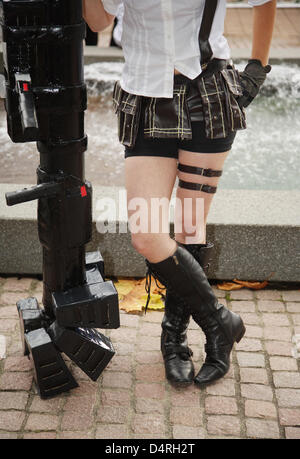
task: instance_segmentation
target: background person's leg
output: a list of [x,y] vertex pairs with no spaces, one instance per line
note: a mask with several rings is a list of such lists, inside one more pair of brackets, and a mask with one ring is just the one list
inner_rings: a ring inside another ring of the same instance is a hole
[[[169,206],[177,172],[177,159],[166,157],[144,156],[132,156],[125,159],[125,183],[127,194],[128,217],[131,231],[132,244],[134,248],[151,262],[158,262],[168,257],[174,253],[176,249],[176,242],[169,237]],[[141,224],[141,219],[148,224],[145,232],[133,232],[134,223]],[[164,199],[164,208],[158,212],[158,199]],[[151,222],[156,226],[156,232],[151,232]],[[139,219],[135,222],[135,216],[138,211]]]

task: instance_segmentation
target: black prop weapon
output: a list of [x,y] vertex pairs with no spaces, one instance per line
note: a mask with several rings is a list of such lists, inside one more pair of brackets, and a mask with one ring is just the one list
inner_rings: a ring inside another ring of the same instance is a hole
[[36,382],[40,396],[47,398],[78,386],[60,353],[64,353],[71,359],[93,380],[97,379],[113,356],[115,352],[110,340],[94,328],[107,329],[118,328],[120,324],[117,292],[112,281],[105,281],[104,262],[100,252],[85,253],[85,246],[92,238],[92,186],[84,177],[84,154],[87,148],[87,138],[84,132],[84,114],[87,104],[87,96],[83,73],[83,40],[85,36],[85,23],[82,17],[82,0],[0,0],[0,23],[2,28],[7,120],[8,132],[13,142],[36,142],[40,157],[40,163],[37,169],[37,186],[12,193],[6,193],[6,201],[9,206],[38,199],[38,231],[43,253],[43,309],[34,297],[18,301],[17,305],[20,319],[24,355],[29,355],[33,362]]

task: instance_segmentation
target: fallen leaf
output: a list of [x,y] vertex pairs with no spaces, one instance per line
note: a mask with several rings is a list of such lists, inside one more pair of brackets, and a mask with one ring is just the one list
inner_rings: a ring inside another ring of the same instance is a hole
[[233,281],[246,288],[258,290],[264,288],[268,285],[268,281],[267,280],[260,282],[242,281],[235,279]]
[[226,290],[226,291],[242,289],[243,287],[242,285],[231,282],[224,282],[220,284],[217,284],[217,288],[222,290]]
[[[152,294],[151,294],[149,303],[148,304],[148,309],[157,310],[163,310],[164,308],[164,302],[160,294],[156,294],[154,293]],[[141,299],[145,302],[147,301],[147,294],[143,295],[142,295]]]
[[118,294],[122,295],[126,295],[130,293],[135,286],[135,284],[134,280],[126,280],[120,279],[119,281],[114,284]]

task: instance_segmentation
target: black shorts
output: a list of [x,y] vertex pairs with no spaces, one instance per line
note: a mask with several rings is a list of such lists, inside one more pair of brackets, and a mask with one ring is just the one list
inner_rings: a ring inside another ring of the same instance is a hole
[[143,132],[143,123],[141,120],[135,145],[133,148],[125,147],[125,158],[132,156],[157,156],[174,158],[178,159],[178,151],[183,150],[201,153],[215,153],[226,152],[230,150],[232,146],[236,133],[236,131],[230,133],[227,137],[219,139],[210,139],[206,138],[204,121],[196,121],[191,123],[192,127],[192,140],[186,140],[163,138],[145,138]]
[[[125,158],[132,156],[158,156],[174,158],[178,159],[178,151],[183,150],[201,153],[217,153],[229,151],[232,147],[236,134],[235,130],[229,133],[226,137],[218,138],[208,138],[205,131],[205,123],[202,113],[196,114],[191,115],[192,139],[164,138],[150,138],[144,136],[144,108],[147,98],[142,96],[142,107],[136,139],[133,147],[125,146]],[[184,83],[190,86],[191,80],[182,75],[174,75],[174,83]],[[198,102],[195,98],[193,104],[193,111],[197,110],[202,112],[201,100],[199,95]]]

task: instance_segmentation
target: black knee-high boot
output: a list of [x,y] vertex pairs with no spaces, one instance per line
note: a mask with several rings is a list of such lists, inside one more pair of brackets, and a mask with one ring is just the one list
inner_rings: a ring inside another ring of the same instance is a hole
[[178,246],[173,255],[158,263],[151,263],[146,258],[146,263],[151,274],[169,289],[179,302],[190,308],[193,317],[195,321],[202,329],[206,336],[206,342],[205,349],[207,354],[205,362],[195,379],[195,382],[200,385],[207,384],[220,378],[226,374],[229,369],[230,361],[230,355],[234,342],[239,342],[245,333],[245,328],[242,320],[240,316],[230,311],[218,302],[202,268],[191,253],[183,247]]
[[[191,359],[192,351],[188,346],[187,335],[187,331],[191,315],[190,309],[167,289],[165,300],[165,311],[162,323],[161,346],[161,350],[164,360],[166,376],[170,383],[183,386],[193,383],[194,379],[194,366]],[[191,244],[193,245],[179,243],[179,245],[185,248],[192,253],[206,273],[209,266],[210,257],[213,246],[213,243],[201,244]]]

